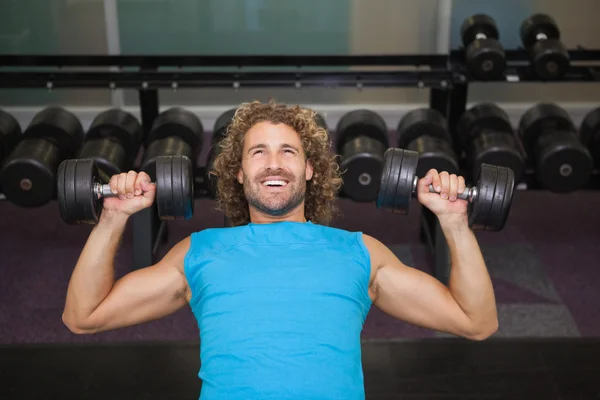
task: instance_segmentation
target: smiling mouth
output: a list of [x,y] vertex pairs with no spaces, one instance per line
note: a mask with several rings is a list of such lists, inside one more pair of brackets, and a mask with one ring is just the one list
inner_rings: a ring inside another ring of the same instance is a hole
[[265,180],[267,181],[263,181],[262,184],[263,186],[275,188],[279,188],[287,186],[289,182],[285,180]]

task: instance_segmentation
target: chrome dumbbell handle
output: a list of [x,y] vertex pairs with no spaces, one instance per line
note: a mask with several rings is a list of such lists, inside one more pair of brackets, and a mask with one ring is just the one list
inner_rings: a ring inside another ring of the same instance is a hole
[[[457,194],[458,199],[466,200],[472,203],[476,199],[478,192],[477,187],[468,187],[461,193]],[[413,179],[413,186],[412,190],[413,194],[416,194],[418,182],[419,177],[415,175]],[[429,191],[433,193],[437,193],[433,186],[434,185],[429,185]]]

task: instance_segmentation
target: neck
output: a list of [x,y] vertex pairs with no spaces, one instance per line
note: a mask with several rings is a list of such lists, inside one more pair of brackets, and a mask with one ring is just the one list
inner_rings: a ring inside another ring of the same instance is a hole
[[274,216],[266,214],[252,207],[249,208],[250,220],[251,223],[260,224],[264,224],[278,222],[308,222],[304,214],[304,208],[303,204],[295,209],[283,215],[279,216]]

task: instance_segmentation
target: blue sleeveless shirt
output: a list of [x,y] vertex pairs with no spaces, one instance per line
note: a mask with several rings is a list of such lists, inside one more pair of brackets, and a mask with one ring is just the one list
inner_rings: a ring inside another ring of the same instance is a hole
[[191,245],[184,262],[184,270],[192,295],[190,306],[199,326],[201,367],[198,375],[202,381],[200,400],[227,399],[305,399],[365,399],[361,356],[361,331],[371,305],[368,289],[370,274],[370,258],[360,232],[351,232],[306,222],[278,222],[267,224],[250,224],[237,227],[208,229],[191,234]]

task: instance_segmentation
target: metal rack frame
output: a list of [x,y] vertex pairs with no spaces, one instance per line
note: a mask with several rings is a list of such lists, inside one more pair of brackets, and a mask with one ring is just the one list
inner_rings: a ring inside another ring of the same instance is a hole
[[[430,107],[439,111],[447,117],[449,128],[453,136],[457,121],[466,109],[469,83],[477,81],[469,74],[464,61],[464,52],[461,48],[446,55],[412,55],[292,56],[266,55],[244,56],[142,55],[0,55],[0,88],[37,88],[48,89],[79,88],[105,88],[111,90],[129,88],[138,89],[141,120],[146,136],[159,112],[158,90],[162,88],[175,89],[213,87],[289,87],[293,88],[310,87],[399,87],[430,88]],[[136,214],[133,219],[133,255],[134,269],[154,264],[157,250],[167,231],[165,222],[159,220],[155,206]],[[422,209],[422,237],[435,255],[435,276],[447,285],[450,272],[450,254],[438,220],[428,209]],[[600,82],[600,50],[579,49],[569,51],[572,64],[566,76],[555,83],[582,82]],[[521,49],[506,51],[507,67],[504,77],[494,81],[512,84],[522,82],[542,82],[532,71],[527,52]],[[357,67],[389,67],[381,70],[361,69]],[[192,71],[183,67],[195,67]],[[260,66],[269,68],[261,71]]]

